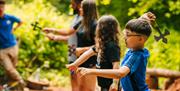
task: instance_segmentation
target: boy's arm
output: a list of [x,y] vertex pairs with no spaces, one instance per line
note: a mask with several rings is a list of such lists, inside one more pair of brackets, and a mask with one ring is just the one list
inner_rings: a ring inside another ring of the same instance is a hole
[[121,78],[120,79],[128,74],[132,74],[136,71],[140,64],[142,59],[143,55],[142,55],[138,53],[133,53],[128,59],[127,61],[126,59],[126,63],[122,65],[126,65],[119,68],[121,69],[110,69],[112,70],[108,69],[110,70],[106,69],[108,70],[102,69],[95,69],[97,70],[91,69],[80,69],[80,70],[82,74],[83,75],[90,74],[103,77],[108,78],[113,78],[117,79]]
[[150,24],[154,23],[154,22],[156,18],[156,17],[153,13],[149,12],[148,12],[146,13],[145,13],[139,17],[139,19],[143,19],[150,23]]
[[[110,91],[113,90],[111,91],[116,90],[118,89],[118,87],[119,79],[113,79],[113,82],[110,87]],[[119,61],[115,61],[114,63],[113,61],[113,69],[119,69]]]
[[[117,61],[118,62],[113,62],[113,69],[119,69],[119,62]],[[116,84],[118,84],[119,80],[120,79],[113,79],[113,83]]]
[[89,75],[87,74],[91,75],[94,75],[106,78],[109,78],[120,79],[125,76],[130,72],[130,70],[127,66],[123,66],[121,67],[119,68],[121,69],[94,69],[82,68],[78,68],[78,72],[80,72],[82,76],[85,75]]
[[92,56],[96,54],[91,47],[90,49],[83,53],[74,63],[67,65],[65,66],[69,69],[72,70],[76,70],[78,66],[85,62],[86,60],[87,62],[87,58],[88,59]]
[[21,21],[18,23],[17,24],[13,29],[13,31],[14,31],[24,23]]

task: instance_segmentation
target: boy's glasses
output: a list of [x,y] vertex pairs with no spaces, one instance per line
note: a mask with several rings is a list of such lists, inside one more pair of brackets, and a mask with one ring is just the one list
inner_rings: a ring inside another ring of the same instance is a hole
[[140,34],[133,34],[129,32],[125,31],[123,31],[123,34],[125,38],[135,36],[143,36]]
[[136,36],[142,36],[138,34],[126,34],[125,36],[127,37]]
[[124,31],[124,36],[125,38],[135,36],[142,36],[139,34],[129,34],[125,32]]

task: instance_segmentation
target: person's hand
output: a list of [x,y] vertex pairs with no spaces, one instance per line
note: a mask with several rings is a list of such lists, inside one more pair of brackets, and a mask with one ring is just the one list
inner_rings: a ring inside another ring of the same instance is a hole
[[51,33],[55,31],[54,30],[53,28],[43,28],[43,30],[42,28],[43,32],[47,33]]
[[118,84],[114,83],[112,83],[110,87],[109,91],[118,91]]
[[78,58],[80,56],[82,52],[80,51],[82,51],[81,48],[76,48],[76,49],[75,53]]
[[147,21],[151,24],[155,21],[156,17],[153,13],[149,12],[148,12],[144,14],[138,19],[143,19]]
[[51,40],[56,41],[60,40],[58,38],[58,36],[54,35],[50,33],[51,34],[46,34],[46,38],[47,37]]
[[82,48],[76,48],[76,49],[75,53],[78,58],[84,51],[84,49]]
[[77,73],[81,76],[79,77],[83,77],[83,76],[91,74],[91,69],[80,67],[82,68],[78,68],[77,71]]
[[70,63],[72,64],[67,64],[66,67],[67,68],[71,71],[76,71],[78,67],[79,66],[74,65],[76,64]]
[[51,40],[56,40],[56,36],[52,34],[46,34],[46,38],[47,37]]

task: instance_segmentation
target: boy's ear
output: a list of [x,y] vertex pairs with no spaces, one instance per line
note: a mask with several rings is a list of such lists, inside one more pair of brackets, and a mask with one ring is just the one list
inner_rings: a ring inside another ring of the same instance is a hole
[[146,40],[147,39],[143,36],[142,35],[139,39],[139,41],[141,41],[145,42]]
[[139,41],[142,41],[142,36],[140,36],[139,39]]
[[147,39],[147,37],[143,36],[141,36],[139,40],[140,41],[141,41],[145,42]]

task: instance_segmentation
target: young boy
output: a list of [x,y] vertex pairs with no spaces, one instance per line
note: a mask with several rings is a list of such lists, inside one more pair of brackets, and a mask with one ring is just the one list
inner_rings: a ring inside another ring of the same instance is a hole
[[[18,48],[17,44],[16,39],[13,34],[14,31],[22,24],[21,20],[17,18],[14,16],[7,14],[4,13],[5,7],[5,0],[0,0],[0,63],[4,68],[6,71],[8,75],[11,79],[19,82],[24,85],[24,82],[22,78],[16,69],[16,67],[18,59],[17,60],[18,56]],[[13,24],[16,23],[18,24],[13,28]]]
[[122,62],[120,69],[94,69],[80,68],[79,67],[78,72],[80,72],[82,76],[85,75],[94,75],[108,78],[112,78],[121,79],[121,83],[123,91],[150,91],[145,81],[146,74],[147,58],[149,57],[149,53],[147,49],[143,47],[151,33],[151,29],[150,22],[154,20],[155,18],[155,16],[151,13],[147,13],[138,19],[134,19],[129,21],[126,25],[124,30],[125,38],[126,45],[129,49],[125,56],[123,61]]

